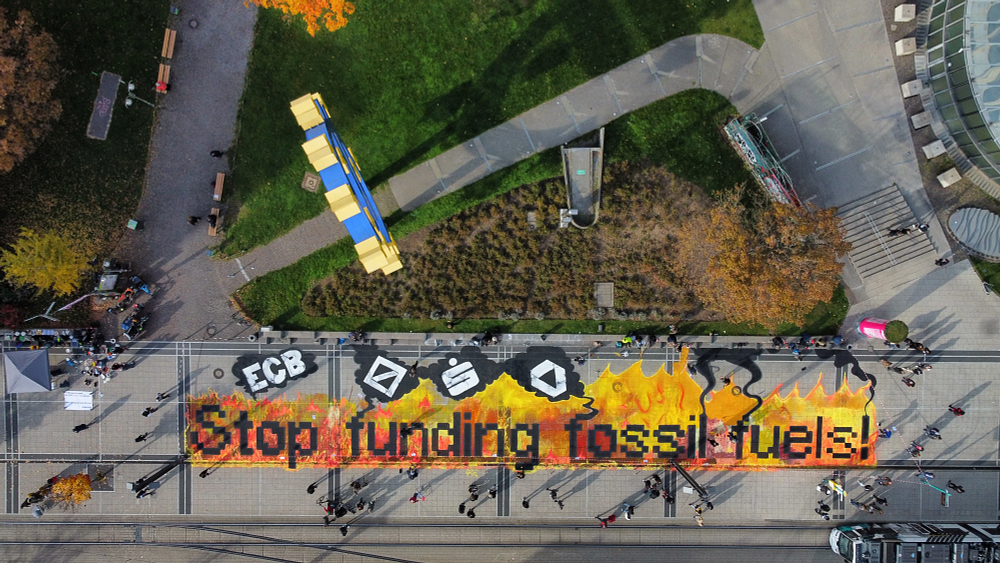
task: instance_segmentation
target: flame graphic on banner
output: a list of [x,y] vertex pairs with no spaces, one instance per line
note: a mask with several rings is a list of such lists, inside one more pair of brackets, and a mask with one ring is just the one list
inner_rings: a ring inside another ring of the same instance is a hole
[[623,466],[667,462],[667,457],[720,468],[757,469],[786,466],[875,466],[874,444],[877,437],[870,424],[875,412],[865,413],[867,385],[852,392],[846,383],[828,396],[819,380],[803,398],[797,385],[783,397],[780,386],[760,402],[732,382],[708,393],[686,371],[688,350],[684,348],[670,375],[662,365],[653,376],[645,376],[638,361],[617,375],[607,368],[584,391],[584,396],[553,402],[524,388],[506,372],[473,396],[457,401],[443,397],[430,379],[422,379],[417,387],[399,399],[383,405],[339,399],[332,401],[325,395],[249,399],[240,394],[221,396],[214,393],[188,399],[189,452],[195,464],[319,466],[407,464],[416,463],[440,467],[523,462],[562,467]]

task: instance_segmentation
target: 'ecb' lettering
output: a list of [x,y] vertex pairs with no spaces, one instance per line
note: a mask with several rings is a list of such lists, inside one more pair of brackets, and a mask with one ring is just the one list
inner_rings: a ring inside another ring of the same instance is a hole
[[255,394],[272,387],[279,387],[285,385],[289,379],[298,377],[311,371],[299,350],[291,349],[282,352],[277,356],[268,356],[259,361],[247,360],[247,357],[240,358],[233,370],[249,392]]

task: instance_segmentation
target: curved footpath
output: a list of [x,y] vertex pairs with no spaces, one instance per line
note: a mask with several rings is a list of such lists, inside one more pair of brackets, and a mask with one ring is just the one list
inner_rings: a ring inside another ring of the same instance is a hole
[[[930,224],[930,239],[939,255],[951,251],[922,185],[881,6],[877,0],[759,0],[754,3],[767,39],[760,52],[733,38],[707,34],[682,37],[653,50],[389,180],[375,196],[385,215],[399,208],[409,210],[465,186],[505,166],[596,129],[626,113],[686,89],[706,87],[728,98],[742,115],[753,112],[766,119],[765,127],[802,198],[822,207],[840,206],[896,183],[917,218]],[[219,164],[206,156],[210,149],[230,144],[252,33],[253,12],[238,5],[211,5],[201,0],[181,2],[182,15],[202,10],[210,20],[193,30],[182,26],[174,69],[177,84],[167,98],[154,135],[148,182],[139,215],[146,223],[142,262],[150,264],[142,273],[155,283],[159,292],[151,323],[152,339],[165,340],[239,337],[249,330],[234,323],[227,296],[254,277],[288,265],[347,234],[332,214],[325,212],[284,236],[235,260],[224,262],[205,257],[204,249],[213,243],[201,228],[184,224],[185,215],[209,212],[202,187]],[[917,281],[869,296],[849,263],[844,277],[855,298],[846,327],[864,314],[903,319],[930,347],[955,346],[970,338],[980,347],[983,337],[997,337],[1000,306],[994,299],[983,303],[980,283],[968,260],[937,270],[905,273]],[[212,32],[228,40],[211,42]],[[219,48],[231,53],[228,61]]]

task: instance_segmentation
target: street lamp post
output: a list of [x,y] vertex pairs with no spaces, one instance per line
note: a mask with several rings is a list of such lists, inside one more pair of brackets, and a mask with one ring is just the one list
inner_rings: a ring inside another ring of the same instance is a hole
[[125,102],[125,107],[131,107],[133,103],[133,100],[137,100],[155,108],[154,104],[139,97],[134,94],[135,86],[134,82],[130,81],[127,86],[128,90],[127,95]]

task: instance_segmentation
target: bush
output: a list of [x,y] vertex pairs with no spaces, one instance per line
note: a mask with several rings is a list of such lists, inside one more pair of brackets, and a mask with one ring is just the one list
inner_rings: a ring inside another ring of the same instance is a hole
[[908,335],[908,326],[900,320],[893,320],[886,324],[884,332],[887,340],[894,343],[899,343],[906,339]]

